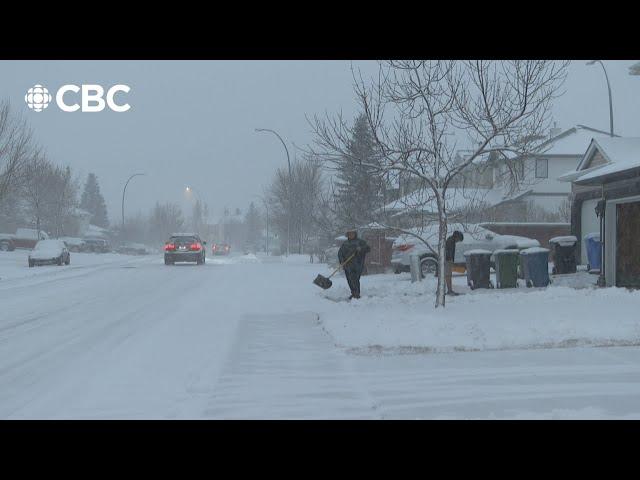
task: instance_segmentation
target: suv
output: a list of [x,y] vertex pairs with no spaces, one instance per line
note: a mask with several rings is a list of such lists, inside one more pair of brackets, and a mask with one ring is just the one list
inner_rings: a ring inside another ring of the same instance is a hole
[[205,264],[205,256],[206,254],[204,246],[206,242],[201,240],[198,234],[191,233],[176,233],[171,235],[170,239],[165,243],[164,250],[164,259],[165,265],[172,265],[176,262],[194,262],[199,265]]

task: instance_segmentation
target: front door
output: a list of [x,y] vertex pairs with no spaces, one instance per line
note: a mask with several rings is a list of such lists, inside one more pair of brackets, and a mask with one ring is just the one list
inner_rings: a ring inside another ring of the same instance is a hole
[[617,225],[616,235],[617,239],[616,246],[616,286],[640,288],[640,202],[618,204],[616,209]]

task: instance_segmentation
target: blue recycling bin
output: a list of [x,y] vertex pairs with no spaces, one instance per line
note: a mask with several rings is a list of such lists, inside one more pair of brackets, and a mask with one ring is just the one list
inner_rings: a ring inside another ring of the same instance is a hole
[[600,273],[601,265],[601,260],[602,246],[599,233],[590,233],[584,236],[588,262],[587,269],[590,273]]
[[545,287],[549,285],[550,281],[548,269],[549,249],[537,247],[521,250],[520,256],[524,277],[527,287]]

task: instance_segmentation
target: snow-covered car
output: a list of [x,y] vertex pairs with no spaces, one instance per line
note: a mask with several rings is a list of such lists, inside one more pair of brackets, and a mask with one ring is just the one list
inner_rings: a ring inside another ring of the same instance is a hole
[[106,239],[102,238],[94,237],[84,237],[83,240],[86,245],[86,251],[98,253],[108,253],[111,249],[109,243]]
[[116,249],[117,253],[129,255],[145,255],[149,253],[147,248],[145,245],[138,243],[125,243]]
[[70,252],[82,252],[86,251],[87,247],[86,243],[83,239],[76,237],[59,237],[58,239],[65,242]]
[[[497,234],[481,227],[470,225],[465,226],[459,225],[448,225],[449,235],[455,230],[460,230],[464,235],[464,240],[456,244],[454,266],[462,268],[466,265],[464,253],[469,250],[478,249],[493,251],[507,249],[522,249],[541,246],[538,241],[527,237]],[[437,253],[428,248],[421,240],[412,235],[402,234],[397,237],[392,246],[392,258],[391,263],[395,273],[410,271],[410,256],[414,254],[418,255],[420,259],[420,270],[423,277],[436,272],[437,268]],[[434,250],[437,250],[438,238],[437,226],[428,230],[420,232],[416,230],[415,233],[427,240]],[[491,259],[493,265],[493,255]]]
[[67,246],[64,241],[58,239],[54,240],[42,240],[38,242],[28,256],[28,263],[29,267],[46,264],[69,265],[70,263],[70,254]]
[[0,233],[0,251],[12,251],[16,249],[32,249],[39,240],[50,239],[47,233],[43,231],[38,232],[36,229],[24,228],[18,228],[14,234]]

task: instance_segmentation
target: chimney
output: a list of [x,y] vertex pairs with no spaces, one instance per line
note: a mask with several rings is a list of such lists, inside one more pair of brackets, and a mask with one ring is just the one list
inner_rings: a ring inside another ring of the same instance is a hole
[[558,135],[562,132],[562,129],[558,127],[557,126],[557,122],[554,122],[554,124],[553,128],[550,129],[549,136],[550,139]]

